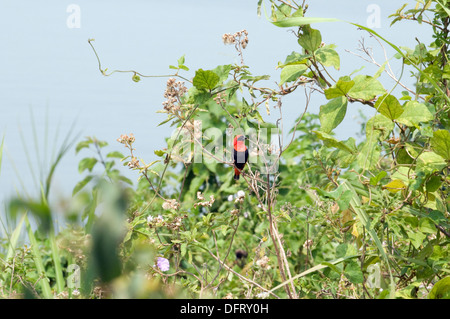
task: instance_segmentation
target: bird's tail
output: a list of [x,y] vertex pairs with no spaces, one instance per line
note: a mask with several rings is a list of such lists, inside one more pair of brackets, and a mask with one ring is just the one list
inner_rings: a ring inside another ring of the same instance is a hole
[[236,167],[235,169],[234,180],[239,180],[240,172]]

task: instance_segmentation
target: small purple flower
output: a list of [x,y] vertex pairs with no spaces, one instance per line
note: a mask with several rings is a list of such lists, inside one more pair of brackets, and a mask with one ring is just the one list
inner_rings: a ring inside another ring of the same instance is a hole
[[160,270],[164,272],[169,270],[170,266],[169,261],[168,259],[162,257],[158,257],[157,260],[157,265]]

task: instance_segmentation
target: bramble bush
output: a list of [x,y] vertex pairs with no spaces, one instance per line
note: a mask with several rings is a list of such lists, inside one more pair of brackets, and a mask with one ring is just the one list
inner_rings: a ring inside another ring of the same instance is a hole
[[[266,75],[254,75],[243,54],[250,38],[246,30],[223,35],[224,44],[235,46],[240,63],[217,66],[213,69],[190,71],[183,56],[170,68],[174,72],[167,81],[162,112],[168,116],[160,125],[170,125],[175,132],[166,139],[167,147],[154,151],[157,160],[148,163],[140,157],[133,134],[123,134],[117,139],[116,150],[105,154],[104,148],[108,143],[92,137],[77,143],[76,152],[94,151],[95,156],[82,158],[78,171],[88,174],[74,187],[71,206],[67,208],[67,226],[55,235],[50,206],[45,195],[38,200],[16,199],[9,204],[9,213],[13,216],[29,211],[40,227],[33,231],[27,215],[23,213],[16,229],[3,244],[0,293],[5,297],[24,296],[52,298],[150,298],[449,298],[450,285],[449,244],[450,231],[448,198],[450,151],[449,31],[450,13],[448,0],[418,1],[413,9],[405,5],[391,15],[393,24],[409,19],[432,29],[434,37],[429,45],[419,41],[415,48],[399,47],[369,28],[351,23],[375,39],[382,49],[394,50],[395,56],[379,64],[368,48],[361,43],[362,59],[378,67],[376,74],[340,74],[339,39],[333,44],[324,43],[320,30],[315,28],[320,22],[347,23],[340,20],[308,17],[308,4],[270,0],[270,12],[263,14],[276,27],[292,29],[292,53],[276,66],[281,72],[273,87],[261,85],[271,79]],[[347,114],[348,105],[360,103],[374,114],[362,125],[362,139],[339,140],[334,133]],[[233,180],[232,139],[237,134],[247,134],[250,159],[239,181]],[[299,109],[294,127],[283,132],[283,110],[294,112],[283,97],[304,91],[303,107]],[[91,46],[104,76],[127,71],[136,83],[152,76],[137,71],[104,70],[91,38]],[[316,115],[308,110],[312,94],[321,95],[327,100]],[[137,184],[126,178],[117,167],[120,163],[136,172]],[[261,112],[269,112],[272,107],[280,114],[276,123],[264,122]],[[19,248],[18,241],[24,223],[30,244]],[[395,80],[392,87],[382,86],[382,76]],[[401,80],[409,75],[414,81],[414,87],[408,87]],[[392,72],[391,62],[401,66],[401,75]],[[258,13],[263,12],[263,2],[258,0]],[[100,167],[104,174],[94,174],[94,168]]]

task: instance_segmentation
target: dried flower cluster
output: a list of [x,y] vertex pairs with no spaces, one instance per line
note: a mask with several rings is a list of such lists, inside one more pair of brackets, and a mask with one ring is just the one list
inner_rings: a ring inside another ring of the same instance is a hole
[[135,138],[133,133],[130,133],[130,135],[122,134],[117,140],[119,143],[124,144],[126,145],[124,146],[130,146],[135,142]]
[[263,257],[259,259],[256,261],[256,265],[262,268],[263,269],[270,269],[269,262],[270,261],[268,257],[267,256],[263,256]]
[[237,32],[233,34],[227,34],[227,33],[222,36],[222,41],[223,39],[224,44],[235,44],[236,46],[240,45],[244,50],[247,47],[248,43],[248,34],[247,30],[243,30]]
[[128,167],[133,168],[139,168],[140,166],[139,164],[139,160],[137,158],[133,156],[134,157],[132,157],[130,162],[127,163]]
[[213,99],[216,103],[217,104],[226,103],[226,99],[224,98],[226,94],[224,93],[218,93]]
[[194,204],[194,208],[198,207],[199,206],[206,207],[204,206],[211,207],[215,201],[214,195],[210,195],[210,199],[209,201],[205,201],[205,199],[202,193],[201,192],[197,192],[197,198],[202,201]]
[[164,96],[167,100],[163,102],[164,110],[171,114],[178,115],[181,105],[181,98],[188,90],[185,85],[183,81],[179,81],[177,82],[175,78],[168,78],[166,89],[164,93]]
[[171,209],[178,210],[180,206],[180,204],[174,199],[168,199],[170,200],[166,200],[162,205],[162,208],[165,210],[169,210]]

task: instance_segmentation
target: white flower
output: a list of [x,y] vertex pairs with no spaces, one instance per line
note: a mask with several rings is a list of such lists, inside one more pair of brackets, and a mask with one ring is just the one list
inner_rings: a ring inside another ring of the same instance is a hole
[[153,216],[149,215],[147,218],[147,222],[150,223],[153,221]]
[[258,298],[264,299],[268,298],[269,294],[268,292],[262,292],[258,294],[255,296]]
[[244,198],[245,196],[245,192],[241,190],[240,189],[237,193],[237,197],[240,198]]
[[233,199],[233,195],[229,195],[228,197],[228,201],[232,201]]

